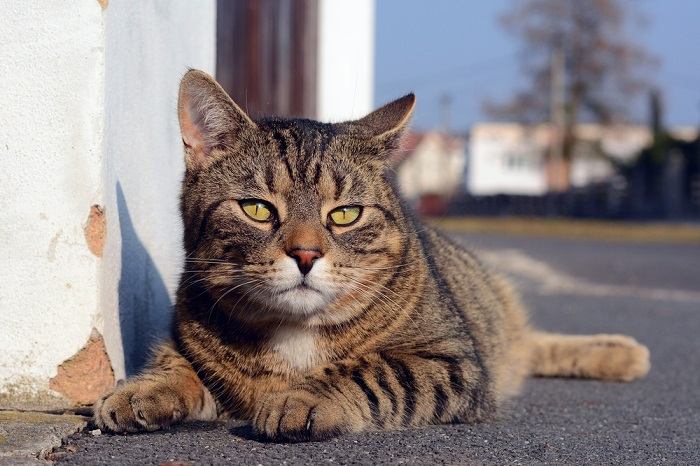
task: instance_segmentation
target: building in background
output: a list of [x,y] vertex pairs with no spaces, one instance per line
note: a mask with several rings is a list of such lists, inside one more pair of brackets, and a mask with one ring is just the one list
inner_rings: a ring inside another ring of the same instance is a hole
[[[481,196],[501,194],[531,196],[541,196],[550,191],[547,174],[547,153],[552,140],[552,128],[547,125],[526,126],[515,123],[481,123],[474,126],[470,133],[467,178],[467,189],[470,195]],[[571,168],[571,185],[574,189],[608,181],[618,173],[617,166],[630,164],[652,140],[652,133],[648,127],[635,125],[602,126],[595,124],[580,124],[575,131],[577,138]],[[698,136],[693,128],[679,128],[670,132],[676,137],[686,140],[691,140]]]
[[545,161],[544,156],[548,141],[546,131],[543,127],[527,128],[521,125],[503,123],[482,123],[474,126],[470,131],[467,176],[467,191],[473,195],[513,194],[530,195],[543,195],[547,190],[547,183],[544,165]]
[[438,132],[428,132],[424,133],[410,132],[405,136],[402,144],[401,159],[397,167],[397,179],[403,195],[422,213],[434,215],[444,213],[450,201],[458,194],[463,193],[464,183],[464,171],[466,164],[466,142],[463,138]]

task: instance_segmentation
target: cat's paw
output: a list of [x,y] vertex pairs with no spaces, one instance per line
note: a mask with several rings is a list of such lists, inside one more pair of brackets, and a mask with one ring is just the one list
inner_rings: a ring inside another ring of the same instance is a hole
[[586,357],[582,359],[590,364],[590,369],[599,379],[629,382],[644,377],[650,370],[650,354],[648,348],[629,336],[614,334],[602,334],[593,336]]
[[170,425],[185,417],[185,407],[175,391],[171,388],[161,383],[137,380],[128,383],[101,397],[93,406],[94,422],[100,429],[118,433],[156,430]]
[[338,403],[305,390],[290,390],[281,392],[267,394],[259,404],[258,408],[253,420],[253,427],[259,433],[273,440],[290,441],[296,442],[303,441],[324,440],[357,430],[360,426],[354,416]]

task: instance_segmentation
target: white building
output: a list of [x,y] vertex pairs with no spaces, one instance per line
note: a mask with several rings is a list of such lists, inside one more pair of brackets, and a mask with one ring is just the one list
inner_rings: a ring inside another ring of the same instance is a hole
[[[3,13],[0,23],[0,101],[4,102],[0,117],[0,309],[0,407],[53,407],[89,402],[113,382],[138,368],[152,339],[167,334],[171,313],[170,308],[182,262],[178,193],[184,165],[175,107],[179,80],[189,67],[216,73],[216,0],[178,0],[138,2],[95,0],[69,0],[50,2],[0,0]],[[321,42],[317,69],[317,115],[306,116],[342,119],[369,112],[372,100],[373,0],[342,2],[322,0],[317,24]],[[346,65],[357,72],[339,77],[338,64],[332,55],[350,57]]]
[[420,210],[429,211],[438,210],[442,207],[436,204],[428,206],[428,203],[445,203],[455,194],[463,188],[464,173],[466,161],[466,142],[461,138],[447,135],[437,132],[426,133],[408,133],[404,139],[402,147],[403,159],[397,167],[397,180],[404,196],[418,206]]
[[[552,131],[548,125],[526,126],[515,123],[480,123],[473,127],[470,135],[467,180],[468,192],[474,195],[510,194],[521,195],[542,195],[548,191],[546,156],[552,137]],[[653,139],[648,127],[636,125],[603,126],[595,124],[581,124],[576,129],[577,144],[575,148],[571,166],[570,180],[572,187],[581,187],[593,183],[605,181],[615,174],[613,162],[630,163]],[[698,133],[692,128],[679,128],[672,131],[674,136],[691,141]]]
[[471,129],[468,154],[467,185],[468,192],[475,195],[508,194],[542,195],[547,189],[547,181],[545,173],[543,147],[546,147],[547,135],[543,128],[529,129],[523,126],[514,124],[477,124]]

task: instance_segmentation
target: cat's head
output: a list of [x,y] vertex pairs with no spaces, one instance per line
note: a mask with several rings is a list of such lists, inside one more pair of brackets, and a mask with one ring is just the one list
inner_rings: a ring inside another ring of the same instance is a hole
[[224,308],[234,308],[252,318],[275,315],[304,320],[319,315],[328,321],[341,322],[360,312],[369,300],[394,300],[387,283],[406,266],[408,246],[406,226],[397,195],[387,176],[402,132],[413,110],[416,98],[409,94],[356,121],[333,124],[297,119],[274,119],[252,120],[211,77],[200,71],[192,70],[183,77],[180,88],[178,112],[186,159],[186,170],[181,203],[185,228],[186,268],[181,287],[198,280]]

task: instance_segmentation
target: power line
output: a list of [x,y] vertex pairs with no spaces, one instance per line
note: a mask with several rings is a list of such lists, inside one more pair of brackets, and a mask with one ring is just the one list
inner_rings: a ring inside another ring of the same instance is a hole
[[441,71],[422,76],[385,81],[377,84],[377,88],[394,87],[398,85],[407,83],[414,87],[422,86],[428,84],[438,81],[442,78],[463,78],[463,73],[468,73],[474,75],[484,71],[491,71],[492,67],[507,65],[517,53],[509,53],[511,54],[499,57],[450,68],[441,70]]

